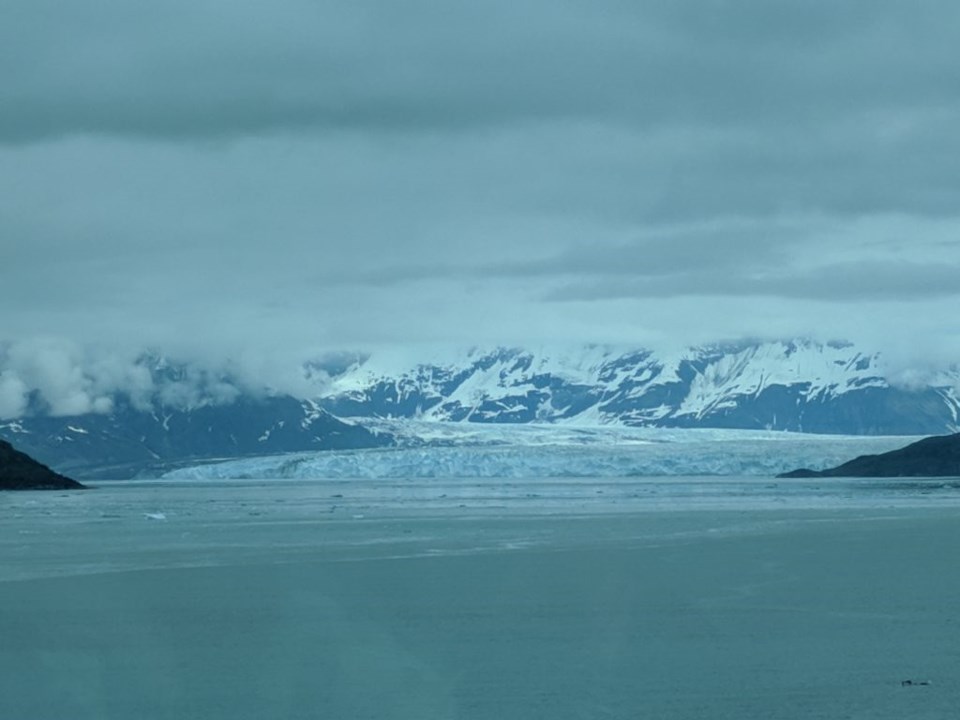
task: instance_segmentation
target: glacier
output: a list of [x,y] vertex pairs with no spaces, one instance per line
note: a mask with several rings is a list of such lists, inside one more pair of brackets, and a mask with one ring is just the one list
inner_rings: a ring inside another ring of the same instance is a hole
[[[414,434],[434,435],[433,445],[452,444],[441,437],[447,430],[463,439],[480,426],[531,427],[546,425],[569,429],[564,443],[579,442],[573,430],[654,428],[662,431],[723,429],[858,436],[921,436],[960,432],[960,368],[957,364],[905,374],[866,347],[799,340],[747,341],[666,351],[595,345],[451,348],[393,347],[362,353],[324,355],[304,361],[302,396],[256,391],[229,374],[217,375],[160,356],[146,355],[139,362],[152,379],[154,391],[150,398],[115,395],[110,412],[58,417],[45,412],[41,402],[23,417],[0,419],[0,437],[62,473],[83,480],[126,479],[211,461],[331,450],[330,472],[353,465],[361,475],[373,461],[361,449],[415,448]],[[489,473],[509,473],[501,466],[525,464],[553,473],[548,459],[517,450],[514,457],[498,459],[498,452],[472,453]],[[655,471],[654,452],[632,449],[633,456],[613,464]],[[405,455],[371,455],[418,468],[422,463],[410,452]],[[447,450],[447,466],[461,474],[471,461]],[[601,451],[596,462],[576,461],[577,472],[615,462]],[[824,457],[842,461],[859,453],[857,447],[851,455],[801,455],[799,465]],[[691,471],[709,471],[724,464],[722,459],[690,465]],[[515,433],[507,444],[525,443],[532,435]],[[232,387],[227,399],[208,387]],[[742,468],[771,466],[750,458]],[[609,441],[623,445],[627,436],[608,436]],[[491,444],[486,435],[475,443]]]
[[862,454],[875,454],[901,447],[918,438],[815,435],[782,432],[711,429],[617,428],[590,428],[549,425],[504,426],[455,423],[381,420],[370,425],[375,432],[390,432],[396,436],[399,447],[283,454],[199,464],[162,473],[162,478],[202,480],[323,478],[332,479],[604,478],[674,476],[772,476],[798,467],[827,468]]

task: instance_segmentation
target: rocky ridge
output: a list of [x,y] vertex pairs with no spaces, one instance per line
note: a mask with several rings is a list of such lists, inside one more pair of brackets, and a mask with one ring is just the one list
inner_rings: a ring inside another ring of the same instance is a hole
[[46,490],[83,489],[83,485],[71,479],[54,472],[49,468],[14,448],[10,443],[0,440],[0,490]]
[[785,473],[778,477],[786,478],[845,477],[955,477],[960,478],[960,433],[944,436],[928,437],[899,449],[876,455],[863,455],[836,467],[820,471],[801,469]]

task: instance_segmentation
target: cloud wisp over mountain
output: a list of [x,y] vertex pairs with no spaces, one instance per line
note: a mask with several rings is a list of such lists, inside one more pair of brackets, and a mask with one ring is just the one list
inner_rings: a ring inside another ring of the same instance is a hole
[[[275,373],[317,350],[415,343],[596,341],[642,345],[683,345],[739,336],[847,338],[896,356],[904,366],[960,356],[960,177],[953,168],[960,151],[960,97],[954,60],[960,8],[944,0],[913,7],[891,1],[661,2],[396,3],[378,0],[242,4],[213,0],[156,3],[96,0],[76,9],[46,0],[11,0],[0,34],[0,225],[0,341],[42,349],[44,337],[78,346],[117,346],[117,357],[160,346],[182,356],[257,357],[257,372]],[[24,397],[10,373],[0,384],[0,397]],[[42,373],[50,353],[38,350],[35,373]]]

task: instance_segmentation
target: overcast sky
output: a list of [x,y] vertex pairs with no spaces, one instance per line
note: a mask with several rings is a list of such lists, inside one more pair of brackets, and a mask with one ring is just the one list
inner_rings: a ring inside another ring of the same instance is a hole
[[879,0],[486,0],[272,0],[268,1],[4,0],[0,13],[0,337],[9,347],[58,342],[125,353],[147,345],[193,354],[265,356],[404,343],[602,342],[676,345],[743,336],[845,338],[925,362],[960,355],[960,68],[957,61],[960,2]]

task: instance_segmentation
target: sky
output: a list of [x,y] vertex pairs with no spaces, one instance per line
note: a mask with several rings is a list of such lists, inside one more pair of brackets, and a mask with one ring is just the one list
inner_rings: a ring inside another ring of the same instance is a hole
[[328,350],[447,344],[605,343],[672,347],[741,337],[845,339],[919,365],[960,360],[960,79],[956,59],[960,5],[953,0],[907,3],[889,0],[486,0],[273,0],[269,2],[98,0],[3,0],[0,33],[0,374],[0,404],[44,379],[132,374],[128,361],[146,347],[209,360],[232,358],[256,377],[273,376],[297,359]]

